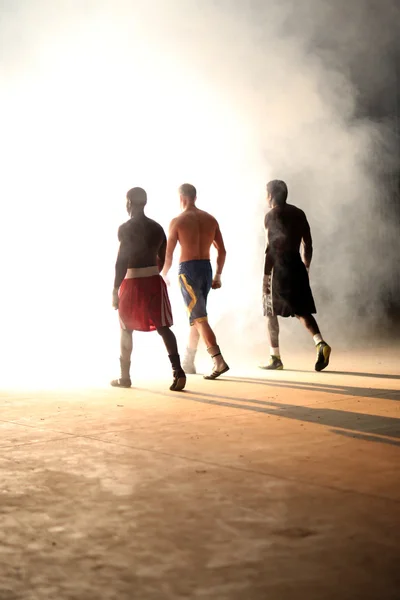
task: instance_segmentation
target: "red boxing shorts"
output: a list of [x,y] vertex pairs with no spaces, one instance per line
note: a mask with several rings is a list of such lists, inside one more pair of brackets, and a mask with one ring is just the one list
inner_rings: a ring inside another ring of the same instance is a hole
[[167,290],[165,282],[160,275],[157,267],[149,267],[145,268],[128,269],[127,274],[120,287],[119,292],[119,316],[121,328],[127,330],[146,331],[153,331],[162,327],[169,327],[173,325],[172,312]]

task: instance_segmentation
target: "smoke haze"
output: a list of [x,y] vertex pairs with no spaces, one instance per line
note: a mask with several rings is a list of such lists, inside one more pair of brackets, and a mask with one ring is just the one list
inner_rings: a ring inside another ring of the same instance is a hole
[[[210,313],[220,339],[235,354],[250,354],[252,361],[268,345],[260,304],[264,243],[265,182],[275,177],[288,181],[289,201],[306,211],[315,243],[311,282],[318,310],[317,319],[326,338],[337,344],[386,326],[384,302],[398,290],[400,248],[396,216],[391,207],[391,174],[395,169],[396,143],[391,121],[381,115],[394,114],[394,65],[399,53],[400,10],[395,0],[328,1],[256,0],[75,1],[2,1],[0,26],[1,156],[3,169],[0,184],[2,204],[1,237],[3,295],[1,359],[8,377],[27,375],[41,382],[52,374],[58,379],[110,377],[118,355],[118,323],[110,307],[118,226],[124,219],[125,190],[137,185],[147,188],[149,199],[148,214],[166,226],[179,209],[176,187],[186,180],[197,186],[199,206],[214,213],[219,220],[228,251],[222,291],[211,294]],[[176,287],[170,291],[181,347],[185,341],[186,318]],[[308,335],[293,320],[282,321],[283,340],[305,343]],[[139,338],[152,351],[161,343],[155,336]],[[373,109],[378,117],[373,120],[367,116]]]

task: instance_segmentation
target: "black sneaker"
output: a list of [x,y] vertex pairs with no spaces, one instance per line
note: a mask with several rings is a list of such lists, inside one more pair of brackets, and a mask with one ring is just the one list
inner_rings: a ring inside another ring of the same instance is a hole
[[260,370],[261,369],[268,370],[282,370],[283,368],[283,364],[280,358],[280,357],[275,356],[271,356],[270,359],[269,363],[265,365],[259,365]]
[[186,382],[186,377],[185,373],[181,367],[180,369],[174,370],[173,373],[173,381],[169,389],[172,391],[181,391],[185,388]]
[[315,371],[321,371],[327,367],[329,363],[329,360],[331,352],[331,348],[326,342],[322,341],[317,346],[317,360],[315,364]]

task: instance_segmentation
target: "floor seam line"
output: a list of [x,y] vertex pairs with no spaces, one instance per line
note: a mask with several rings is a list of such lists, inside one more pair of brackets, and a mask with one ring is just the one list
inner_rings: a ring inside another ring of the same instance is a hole
[[127,444],[121,444],[114,441],[106,440],[90,436],[82,436],[90,440],[107,444],[129,448],[133,450],[148,452],[160,455],[177,458],[191,462],[195,462],[215,467],[224,468],[240,472],[252,473],[263,476],[267,476],[279,480],[288,481],[292,483],[299,483],[313,487],[331,490],[337,492],[352,494],[365,497],[369,497],[381,500],[389,501],[398,504],[400,500],[393,499],[382,496],[360,492],[344,488],[338,488],[327,485],[323,485],[288,477],[284,477],[274,474],[262,471],[258,471],[253,469],[246,469],[242,467],[237,467],[233,465],[226,465],[222,464],[172,453],[149,448],[132,446]]

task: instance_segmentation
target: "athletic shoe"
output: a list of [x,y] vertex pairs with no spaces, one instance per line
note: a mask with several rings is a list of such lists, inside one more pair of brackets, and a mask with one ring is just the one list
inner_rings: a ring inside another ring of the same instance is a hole
[[183,371],[182,368],[175,370],[173,372],[173,381],[169,389],[172,391],[181,391],[185,388],[186,382],[186,376],[184,371]]
[[110,382],[111,386],[115,387],[124,388],[130,388],[131,386],[131,379],[129,378],[122,378],[114,380],[113,380]]
[[326,342],[322,341],[317,346],[317,361],[315,365],[315,371],[321,371],[327,367],[329,363],[329,360],[331,352],[331,348]]
[[204,375],[203,378],[207,380],[214,380],[216,379],[228,371],[229,371],[229,367],[225,361],[220,362],[219,367],[220,368],[216,368],[216,363],[214,360],[214,370],[208,375]]
[[265,370],[282,370],[283,368],[283,364],[280,358],[280,357],[275,356],[271,356],[268,364],[264,365],[259,365],[259,368]]

